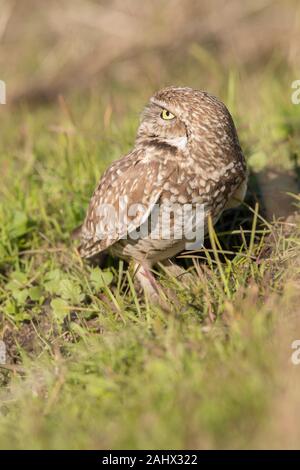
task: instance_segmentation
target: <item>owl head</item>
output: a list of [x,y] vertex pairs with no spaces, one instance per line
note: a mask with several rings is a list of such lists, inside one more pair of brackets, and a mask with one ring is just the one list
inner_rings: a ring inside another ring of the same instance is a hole
[[152,97],[142,114],[137,136],[138,142],[158,141],[173,146],[182,151],[188,151],[194,155],[199,154],[199,157],[210,160],[218,158],[228,160],[241,153],[234,124],[230,114],[225,105],[215,97],[206,92],[185,87],[183,88],[171,86],[161,90]]

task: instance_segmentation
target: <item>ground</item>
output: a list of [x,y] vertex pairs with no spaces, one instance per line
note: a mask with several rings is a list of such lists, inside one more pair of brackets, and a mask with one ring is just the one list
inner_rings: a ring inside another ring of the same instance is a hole
[[[300,107],[291,103],[291,80],[297,77],[281,63],[275,61],[259,72],[226,68],[210,83],[210,71],[199,80],[199,57],[194,53],[188,58],[187,69],[169,74],[163,84],[187,85],[206,89],[222,98],[232,112],[250,170],[249,189],[244,207],[227,213],[207,239],[204,250],[193,254],[183,254],[176,261],[192,274],[189,282],[169,276],[158,268],[157,275],[169,298],[171,308],[168,312],[148,303],[135,287],[131,270],[122,262],[109,258],[103,270],[79,259],[70,233],[82,220],[96,182],[107,165],[132,147],[141,109],[154,90],[152,84],[97,87],[79,94],[72,93],[46,105],[1,109],[0,169],[2,174],[0,192],[0,333],[7,349],[7,359],[0,369],[0,447],[5,448],[148,448],[232,448],[299,447],[300,366],[292,364],[292,342],[300,338],[299,301],[299,217],[294,213],[299,207],[299,197],[285,192],[297,193]],[[209,62],[205,65],[214,73],[215,65]]]

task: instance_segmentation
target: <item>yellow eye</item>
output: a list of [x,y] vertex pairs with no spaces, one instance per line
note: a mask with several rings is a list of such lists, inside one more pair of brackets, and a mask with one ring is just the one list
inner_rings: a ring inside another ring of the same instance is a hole
[[175,115],[174,115],[169,111],[165,109],[163,109],[160,115],[160,117],[164,120],[171,120],[175,118]]

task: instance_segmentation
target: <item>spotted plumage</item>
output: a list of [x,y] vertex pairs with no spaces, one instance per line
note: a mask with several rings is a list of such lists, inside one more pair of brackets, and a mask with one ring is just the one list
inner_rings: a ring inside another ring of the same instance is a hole
[[[112,164],[101,178],[92,198],[80,233],[81,243],[79,250],[82,257],[88,258],[107,250],[114,255],[128,260],[133,259],[141,266],[148,268],[157,262],[175,255],[185,247],[185,240],[176,238],[176,224],[172,225],[169,239],[154,239],[149,235],[131,239],[130,233],[147,223],[154,206],[159,205],[159,222],[166,206],[170,204],[204,204],[205,210],[204,230],[206,231],[208,216],[215,222],[226,208],[237,206],[245,194],[247,178],[246,166],[233,121],[225,105],[213,96],[205,92],[186,88],[168,87],[156,93],[143,111],[134,147],[130,153]],[[122,216],[117,219],[112,216],[103,217],[103,208],[107,205]],[[130,206],[140,204],[147,208],[145,212],[137,210],[130,215],[127,211]]]

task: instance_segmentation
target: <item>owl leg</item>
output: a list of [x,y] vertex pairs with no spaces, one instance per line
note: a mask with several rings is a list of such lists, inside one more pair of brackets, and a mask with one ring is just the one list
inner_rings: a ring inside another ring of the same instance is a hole
[[149,267],[140,264],[136,264],[135,267],[135,274],[136,278],[143,289],[146,295],[147,295],[151,298],[157,296],[159,293],[159,287],[157,282],[154,276],[151,272]]
[[167,299],[165,294],[162,288],[156,280],[154,276],[151,271],[149,266],[142,265],[136,264],[136,278],[144,291],[145,297],[149,300],[151,304],[155,304],[162,308],[165,312],[170,313],[170,303]]

